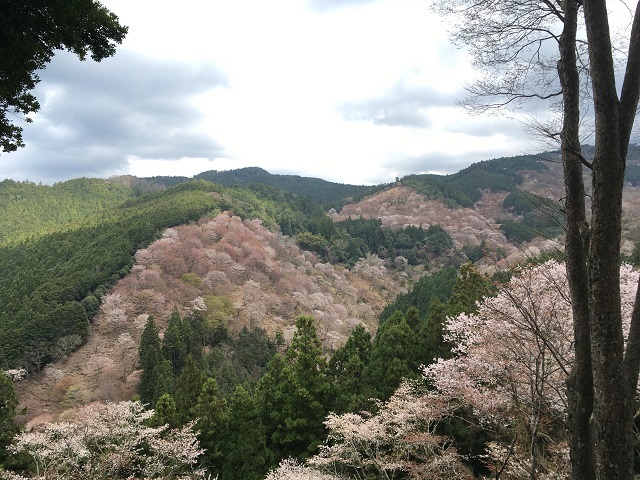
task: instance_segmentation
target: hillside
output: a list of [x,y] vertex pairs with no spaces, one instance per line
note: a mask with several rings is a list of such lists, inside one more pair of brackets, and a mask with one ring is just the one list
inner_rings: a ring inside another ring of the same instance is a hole
[[126,400],[137,390],[140,372],[136,370],[137,348],[142,330],[149,315],[153,316],[163,332],[166,328],[168,319],[175,306],[183,316],[199,309],[210,324],[217,324],[231,335],[236,334],[244,327],[262,328],[273,334],[280,329],[286,341],[290,341],[293,331],[293,319],[300,315],[313,315],[325,349],[330,352],[342,345],[355,325],[361,324],[375,333],[378,312],[406,287],[407,274],[401,270],[390,272],[375,258],[365,259],[350,270],[337,266],[318,262],[314,254],[301,251],[291,239],[267,230],[259,220],[243,220],[228,213],[222,213],[212,218],[205,218],[198,222],[165,230],[161,238],[136,253],[136,261],[131,270],[103,300],[100,310],[93,321],[85,344],[62,360],[52,364],[17,385],[22,407],[26,407],[26,414],[19,419],[24,423],[38,416],[37,422],[49,419],[74,406],[98,400]]
[[[193,179],[200,179],[227,186],[246,186],[250,184],[259,184],[277,188],[284,191],[295,194],[313,201],[327,209],[341,206],[345,199],[363,197],[372,187],[336,183],[317,178],[303,177],[296,175],[280,175],[272,174],[263,169],[256,167],[248,167],[239,169],[224,171],[208,171],[195,175]],[[190,180],[185,177],[159,177],[150,177],[146,179],[153,184],[159,184],[169,187]]]
[[134,197],[134,191],[126,186],[99,179],[81,178],[57,183],[51,186],[36,184],[32,182],[17,182],[9,180],[0,181],[0,245],[9,242],[14,242],[43,235],[65,228],[87,216],[118,206],[128,199]]
[[[304,252],[295,241],[300,232],[322,241],[324,232],[331,232],[331,244],[366,252],[361,240],[333,227],[314,202],[255,182],[249,188],[217,186],[208,182],[176,182],[178,186],[159,189],[158,182],[130,177],[111,180],[111,186],[86,180],[71,182],[66,186],[94,186],[86,215],[29,231],[28,225],[17,230],[28,241],[0,249],[3,262],[0,334],[4,365],[13,366],[17,359],[35,372],[47,360],[61,359],[18,384],[22,405],[28,407],[22,422],[44,413],[45,418],[87,401],[128,399],[138,386],[137,345],[147,316],[156,318],[162,334],[174,307],[183,316],[199,311],[215,326],[233,337],[245,327],[264,329],[272,338],[280,331],[286,341],[292,337],[294,318],[305,313],[315,317],[325,353],[342,346],[355,325],[362,324],[372,334],[377,329],[377,314],[401,292],[405,292],[422,273],[449,265],[458,266],[470,257],[487,271],[515,263],[524,256],[562,246],[555,233],[515,242],[503,227],[508,222],[523,224],[542,196],[557,203],[563,192],[559,164],[526,157],[510,165],[508,160],[490,161],[437,181],[440,190],[424,195],[434,176],[413,176],[390,186],[379,186],[373,194],[328,212],[333,223],[353,218],[380,219],[381,228],[396,231],[403,227],[441,226],[453,239],[453,248],[420,259],[417,265],[408,265],[405,257],[381,259],[382,251],[370,251],[348,269],[332,251]],[[630,253],[640,232],[640,188],[630,181],[625,190],[625,252]],[[77,316],[76,324],[66,326],[56,320],[68,309]],[[76,333],[81,341],[69,346],[59,342]],[[45,340],[56,346],[58,353],[42,348]],[[45,205],[48,195],[40,195],[37,205]],[[471,179],[478,177],[478,188],[472,189]],[[28,325],[15,333],[14,325]],[[14,188],[35,186],[5,184]],[[48,334],[50,323],[58,328]],[[535,223],[526,228],[535,233]]]

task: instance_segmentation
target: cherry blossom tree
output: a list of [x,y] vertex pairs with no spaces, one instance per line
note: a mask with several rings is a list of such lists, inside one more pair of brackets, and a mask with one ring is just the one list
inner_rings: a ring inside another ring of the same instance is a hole
[[451,414],[449,406],[438,399],[427,395],[418,383],[407,381],[399,387],[389,401],[378,404],[377,414],[365,412],[338,415],[331,413],[324,422],[329,432],[327,441],[321,448],[321,453],[308,462],[317,467],[327,468],[348,474],[348,478],[367,479],[372,474],[377,478],[388,480],[395,478],[428,478],[432,480],[465,479],[473,478],[449,440],[435,433],[435,429],[439,421]]
[[265,480],[341,480],[342,477],[326,473],[321,472],[308,466],[300,464],[295,460],[290,458],[281,461],[277,469],[270,471],[265,478]]
[[[153,410],[145,410],[141,402],[123,402],[108,405],[94,404],[88,405],[79,410],[71,421],[45,424],[36,430],[19,434],[10,448],[13,454],[23,453],[32,458],[35,470],[28,478],[43,480],[62,478],[69,479],[120,479],[143,478],[171,479],[180,478],[190,479],[205,478],[205,473],[196,466],[203,451],[199,445],[191,424],[176,430],[168,430],[167,426],[152,428],[144,423],[154,415]],[[0,478],[21,478],[0,472]]]
[[[452,359],[441,360],[425,368],[425,377],[435,387],[441,400],[471,407],[504,443],[493,445],[491,452],[504,455],[496,459],[496,469],[505,471],[519,463],[525,463],[529,478],[539,478],[565,464],[568,408],[566,384],[574,360],[572,308],[565,266],[553,260],[543,264],[524,268],[506,284],[501,286],[497,297],[485,299],[479,306],[478,313],[470,315],[464,314],[448,320],[446,340],[455,345]],[[635,298],[638,275],[630,266],[622,265],[621,272],[622,309],[627,332]]]

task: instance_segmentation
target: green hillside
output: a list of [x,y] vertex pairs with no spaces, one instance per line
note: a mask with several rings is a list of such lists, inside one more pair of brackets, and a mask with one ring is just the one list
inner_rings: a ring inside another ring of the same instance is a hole
[[431,174],[417,175],[409,175],[402,178],[402,182],[431,199],[443,198],[452,206],[473,207],[474,203],[480,198],[482,190],[511,192],[523,180],[519,172],[523,170],[541,171],[548,170],[541,156],[518,156],[489,160],[476,163],[454,174],[444,176]]
[[[338,208],[343,205],[345,199],[360,197],[367,193],[371,187],[344,184],[331,182],[322,179],[292,175],[280,175],[272,174],[258,167],[250,167],[225,171],[207,171],[194,176],[194,178],[231,186],[253,184],[261,184],[271,186],[309,199],[319,204],[327,210],[334,207]],[[171,186],[189,180],[185,177],[151,177],[147,179],[167,186]]]
[[0,181],[0,244],[17,241],[34,236],[38,236],[55,231],[90,214],[118,206],[133,195],[132,189],[100,179],[79,178],[55,184],[51,186],[26,182],[17,182],[9,180]]

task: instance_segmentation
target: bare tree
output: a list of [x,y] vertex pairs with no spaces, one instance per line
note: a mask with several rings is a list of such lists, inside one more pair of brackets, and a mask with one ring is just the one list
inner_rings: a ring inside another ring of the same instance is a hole
[[[574,315],[575,360],[568,384],[569,414],[573,479],[631,479],[633,475],[633,404],[640,366],[640,297],[636,302],[629,339],[625,347],[623,340],[619,280],[623,180],[629,141],[635,118],[640,90],[640,5],[636,6],[626,54],[626,65],[621,90],[616,90],[616,72],[606,0],[434,0],[434,10],[453,19],[453,41],[470,49],[474,64],[483,74],[477,82],[469,86],[470,97],[462,104],[473,111],[482,112],[522,106],[525,101],[547,101],[562,114],[562,129],[558,133],[544,126],[538,130],[560,140],[564,167],[567,271]],[[594,109],[595,157],[590,163],[580,153],[580,127],[587,108]],[[587,216],[585,188],[583,177],[584,168],[591,172],[591,215]]]

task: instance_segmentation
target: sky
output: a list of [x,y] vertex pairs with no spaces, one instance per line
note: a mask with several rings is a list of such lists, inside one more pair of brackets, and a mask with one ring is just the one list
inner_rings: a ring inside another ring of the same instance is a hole
[[42,73],[35,93],[42,106],[30,124],[23,123],[26,148],[0,156],[0,178],[49,183],[80,177],[180,175],[189,177],[204,171],[258,166],[272,173],[317,177],[336,182],[367,185],[391,182],[395,177],[415,173],[453,173],[476,161],[542,151],[517,119],[495,116],[471,116],[456,105],[465,97],[464,85],[475,77],[468,54],[450,44],[443,20],[430,11],[427,0],[180,0],[102,0],[130,31],[114,57],[98,62],[81,62],[70,53],[60,52]]

